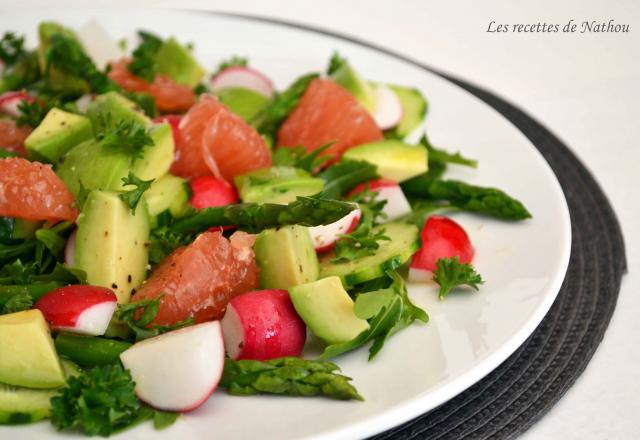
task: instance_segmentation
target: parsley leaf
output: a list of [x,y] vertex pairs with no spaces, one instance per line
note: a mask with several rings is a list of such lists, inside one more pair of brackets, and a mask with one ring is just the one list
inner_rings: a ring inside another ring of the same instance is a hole
[[0,42],[0,60],[2,60],[6,66],[14,64],[19,58],[26,54],[24,47],[24,36],[18,36],[13,32],[5,32]]
[[128,152],[133,156],[134,160],[142,157],[145,147],[154,145],[153,141],[144,125],[136,121],[130,120],[129,121],[123,120],[119,121],[115,124],[110,124],[110,113],[103,117],[101,122],[102,130],[96,134],[96,138],[109,148],[119,149]]
[[27,292],[23,291],[12,296],[6,301],[0,310],[0,314],[7,314],[30,309],[33,305],[33,299],[31,295]]
[[226,69],[230,67],[246,67],[248,64],[248,58],[235,55],[234,54],[231,58],[224,60],[220,62],[215,73],[212,75],[214,76]]
[[466,285],[478,291],[478,285],[484,283],[480,274],[477,273],[471,264],[465,263],[460,263],[459,256],[450,258],[441,258],[436,261],[436,269],[434,272],[433,280],[440,285],[439,296],[441,300],[452,290],[457,287],[462,285]]
[[29,126],[33,128],[37,127],[42,121],[50,109],[50,107],[42,100],[37,99],[32,102],[25,100],[23,100],[19,103],[17,108],[20,113],[16,121],[17,126]]
[[191,317],[171,325],[162,325],[152,324],[160,309],[160,304],[162,296],[152,299],[139,301],[134,303],[124,304],[120,305],[116,313],[116,319],[128,326],[134,333],[137,341],[156,336],[170,331],[189,326],[194,324],[193,318]]
[[273,162],[274,166],[290,166],[304,170],[312,173],[320,167],[327,161],[331,159],[329,156],[320,156],[320,154],[336,142],[330,142],[310,152],[309,152],[302,146],[298,146],[290,148],[286,147],[283,147],[276,149],[273,155]]
[[133,215],[135,215],[136,210],[144,192],[149,189],[155,179],[147,180],[149,181],[142,180],[135,176],[132,171],[129,171],[128,176],[121,179],[125,186],[131,185],[136,186],[136,188],[125,192],[117,196],[126,203],[127,203],[132,211]]
[[144,79],[149,82],[153,82],[155,77],[157,68],[156,61],[156,55],[163,43],[163,41],[158,37],[150,33],[143,31],[139,31],[138,34],[141,40],[141,41],[137,48],[132,53],[133,57],[132,60],[127,67],[130,72],[139,77]]
[[347,63],[347,62],[346,58],[343,58],[338,52],[334,52],[331,57],[326,71],[327,75],[331,75],[341,68],[343,68],[341,67]]

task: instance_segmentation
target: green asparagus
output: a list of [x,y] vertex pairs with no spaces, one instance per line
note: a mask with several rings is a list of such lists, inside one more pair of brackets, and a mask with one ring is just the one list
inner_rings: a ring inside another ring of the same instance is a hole
[[91,366],[115,364],[119,362],[119,355],[133,344],[128,342],[96,337],[75,335],[66,333],[59,333],[55,339],[55,346],[59,355],[64,356],[76,363],[83,366]]

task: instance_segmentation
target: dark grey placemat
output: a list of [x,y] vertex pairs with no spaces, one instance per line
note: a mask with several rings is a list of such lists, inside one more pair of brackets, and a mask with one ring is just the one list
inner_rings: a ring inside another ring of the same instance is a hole
[[546,414],[582,373],[602,339],[615,308],[622,276],[627,269],[622,233],[616,217],[606,197],[592,175],[568,148],[548,130],[519,109],[493,94],[459,79],[449,76],[389,50],[334,32],[270,18],[226,13],[217,13],[244,19],[274,23],[334,37],[376,50],[430,72],[434,72],[480,98],[507,118],[528,138],[543,155],[555,173],[562,187],[569,206],[573,236],[571,254],[567,275],[556,300],[548,313],[536,330],[518,350],[489,375],[467,390],[434,410],[372,438],[376,440],[389,439],[509,439],[518,436]]

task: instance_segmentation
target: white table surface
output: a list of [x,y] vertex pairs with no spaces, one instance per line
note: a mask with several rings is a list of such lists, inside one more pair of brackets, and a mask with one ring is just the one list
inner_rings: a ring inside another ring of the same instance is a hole
[[[489,1],[363,0],[303,0],[131,1],[91,2],[93,3],[126,5],[139,4],[219,10],[268,16],[313,25],[353,36],[383,46],[480,85],[515,103],[545,125],[569,146],[591,170],[609,198],[621,222],[626,241],[629,272],[624,278],[617,307],[604,339],[584,373],[556,406],[521,438],[526,440],[549,439],[577,440],[626,439],[640,438],[640,289],[640,277],[637,271],[640,264],[640,135],[640,60],[640,1],[534,1],[493,0]],[[515,33],[498,34],[485,32],[489,23],[565,23],[569,20],[609,20],[630,25],[630,33],[611,34]],[[46,3],[22,0],[22,6]],[[59,6],[79,3],[57,0]]]

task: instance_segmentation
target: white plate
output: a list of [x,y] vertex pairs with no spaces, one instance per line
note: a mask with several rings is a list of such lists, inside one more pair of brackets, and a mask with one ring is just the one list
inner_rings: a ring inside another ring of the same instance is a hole
[[[338,38],[276,24],[190,12],[166,11],[62,11],[33,10],[26,14],[3,13],[3,27],[28,33],[31,45],[35,43],[35,27],[41,19],[54,19],[76,28],[93,18],[99,20],[116,40],[141,27],[166,36],[175,35],[183,42],[195,42],[197,57],[211,71],[221,59],[233,54],[249,56],[251,64],[272,77],[281,89],[302,72],[323,70],[334,49],[345,55],[370,80],[417,86],[429,99],[428,131],[434,144],[461,152],[480,161],[478,170],[456,168],[448,175],[478,184],[496,186],[521,199],[533,214],[533,220],[513,224],[467,214],[457,214],[453,217],[466,228],[477,251],[475,265],[486,280],[479,293],[456,293],[439,303],[434,286],[413,285],[409,288],[412,299],[427,310],[432,320],[426,325],[415,325],[393,337],[373,362],[367,362],[366,348],[340,357],[337,362],[365,398],[365,402],[339,402],[321,398],[233,397],[219,391],[201,408],[183,417],[171,429],[157,432],[148,424],[127,432],[127,439],[239,439],[243,438],[278,439],[352,439],[368,436],[400,424],[447,401],[489,373],[521,345],[545,315],[560,288],[568,264],[571,237],[569,214],[561,188],[543,157],[513,125],[481,101],[439,77],[389,55]],[[0,429],[1,438],[63,438],[47,422],[31,426]]]

